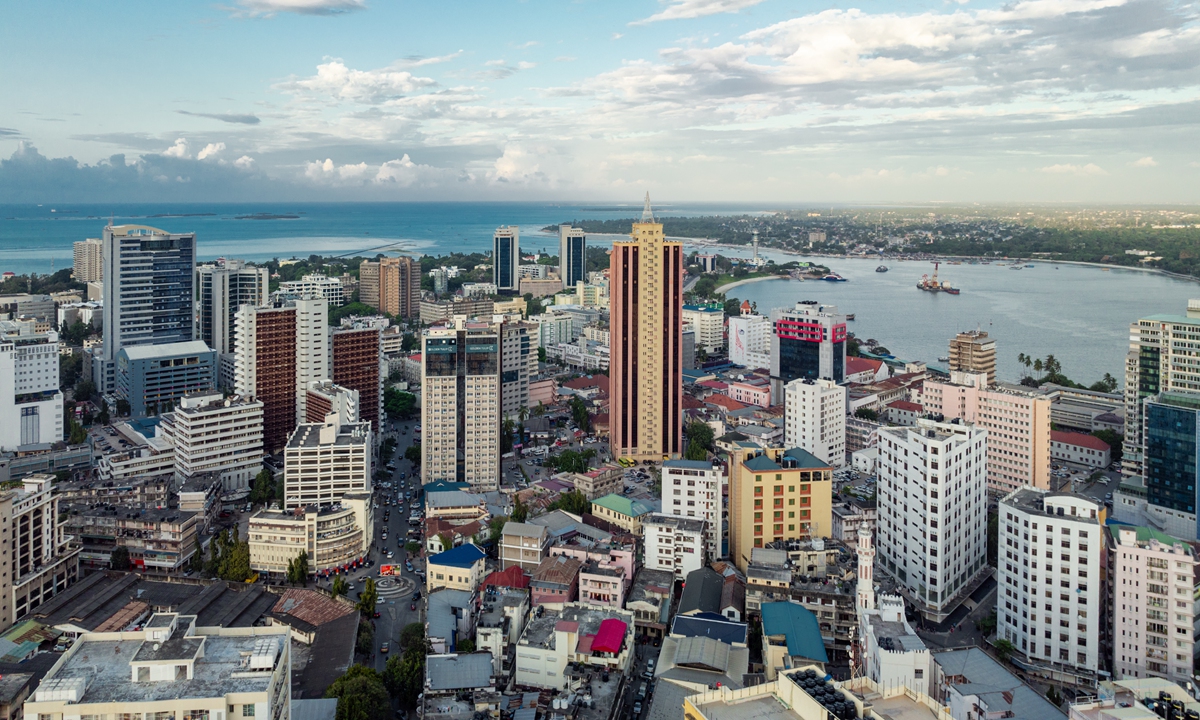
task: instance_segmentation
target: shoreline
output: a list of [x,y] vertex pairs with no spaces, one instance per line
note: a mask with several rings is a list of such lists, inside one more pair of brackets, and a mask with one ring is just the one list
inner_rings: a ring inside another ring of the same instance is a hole
[[744,279],[725,284],[719,287],[714,289],[713,293],[719,293],[724,294],[729,290],[745,284],[770,280],[787,280],[791,281],[795,279],[788,276],[777,275],[773,276],[766,276]]

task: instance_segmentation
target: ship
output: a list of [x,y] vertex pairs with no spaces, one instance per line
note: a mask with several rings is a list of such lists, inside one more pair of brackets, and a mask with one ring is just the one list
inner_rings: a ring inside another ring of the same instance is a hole
[[881,265],[876,268],[875,272],[880,273],[888,272],[888,267],[884,266],[885,265]]
[[917,288],[924,291],[936,293],[940,292],[944,292],[951,295],[959,295],[961,291],[957,288],[952,287],[949,282],[939,282],[938,277],[938,268],[939,264],[935,262],[935,268],[932,277],[924,274],[918,283]]
[[847,321],[854,321],[856,317],[855,313],[850,313],[845,316]]
[[821,278],[821,279],[825,281],[834,282],[846,282],[847,279],[835,273],[830,273]]

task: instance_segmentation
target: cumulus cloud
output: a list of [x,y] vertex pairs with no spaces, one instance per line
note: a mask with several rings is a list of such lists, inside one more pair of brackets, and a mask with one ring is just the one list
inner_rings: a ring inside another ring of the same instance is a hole
[[184,110],[178,110],[177,113],[183,115],[218,120],[226,123],[248,125],[256,125],[260,123],[260,118],[253,114],[213,113],[208,113],[192,112]]
[[309,15],[336,15],[364,9],[367,4],[362,0],[237,0],[236,15],[255,17],[272,17],[281,12]]
[[191,158],[188,141],[184,138],[178,138],[171,147],[162,152],[162,156],[184,159]]
[[665,0],[667,6],[660,12],[643,19],[631,22],[630,25],[638,25],[667,20],[690,19],[716,14],[737,12],[743,9],[757,5],[764,0]]
[[222,142],[210,143],[197,153],[197,160],[203,160],[212,157],[214,158],[226,149],[226,145]]
[[408,154],[404,154],[401,158],[388,161],[376,166],[364,163],[338,165],[329,158],[323,161],[308,162],[305,167],[305,177],[314,182],[322,185],[347,186],[385,185],[389,186],[408,187],[418,186],[431,187],[452,179],[456,176],[455,171],[416,163],[411,160]]
[[1087,165],[1063,164],[1057,164],[1041,168],[1041,172],[1049,174],[1064,174],[1080,176],[1103,176],[1109,174],[1100,167],[1092,163],[1085,164]]
[[249,170],[253,168],[255,163],[254,159],[247,155],[243,155],[234,162],[234,166],[243,170]]
[[276,88],[288,94],[367,104],[379,104],[437,84],[432,78],[417,76],[405,70],[386,68],[371,70],[359,70],[348,68],[341,59],[332,59],[317,66],[316,75],[301,79],[293,79],[277,84]]
[[1154,167],[1159,164],[1152,156],[1147,156],[1139,159],[1131,164],[1135,167]]

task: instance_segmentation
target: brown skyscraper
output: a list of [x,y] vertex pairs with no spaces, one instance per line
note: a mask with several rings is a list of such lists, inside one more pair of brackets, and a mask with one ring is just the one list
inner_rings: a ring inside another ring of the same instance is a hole
[[996,340],[989,338],[987,331],[976,330],[961,332],[949,342],[949,369],[978,373],[986,373],[988,377],[988,384],[993,385],[996,381],[995,362],[996,354]]
[[610,393],[610,439],[613,457],[652,460],[681,456],[682,448],[682,344],[683,252],[681,243],[665,241],[661,224],[654,222],[647,193],[642,222],[633,224],[630,240],[614,242],[610,260]]
[[267,452],[274,452],[284,447],[290,434],[297,424],[297,313],[295,307],[269,308],[253,308],[245,305],[239,312],[238,337],[239,344],[237,357],[240,362],[238,392],[263,402],[263,444]]
[[360,263],[359,274],[359,301],[371,307],[380,308],[380,263],[373,261],[365,260]]
[[405,318],[419,317],[420,289],[420,263],[408,257],[382,258],[378,264],[378,309],[390,315]]
[[358,329],[334,330],[331,340],[333,382],[341,387],[359,391],[359,422],[372,422],[372,429],[378,433],[380,421],[380,333],[376,327]]

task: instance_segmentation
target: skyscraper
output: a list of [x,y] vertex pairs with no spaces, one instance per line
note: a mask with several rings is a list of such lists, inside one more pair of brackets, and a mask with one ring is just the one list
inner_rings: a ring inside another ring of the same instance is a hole
[[537,375],[537,353],[535,348],[537,341],[537,326],[531,323],[515,323],[507,322],[502,324],[501,414],[516,421],[521,408],[529,406],[529,380]]
[[846,464],[846,448],[845,441],[847,389],[829,380],[812,380],[802,379],[793,381],[786,386],[785,409],[785,446],[802,448],[833,467],[840,467]]
[[0,321],[0,451],[16,451],[19,447],[58,442],[64,437],[63,395],[60,390],[58,336],[54,331],[35,333],[35,321]]
[[776,309],[771,312],[773,331],[771,339],[770,373],[773,397],[783,397],[786,384],[798,379],[827,379],[839,384],[844,382],[847,332],[846,317],[836,306],[819,304],[815,301],[800,301],[792,310]]
[[201,265],[196,268],[196,302],[195,337],[205,343],[219,354],[233,353],[236,342],[234,318],[239,307],[246,304],[258,306],[266,304],[269,290],[270,270],[265,267],[249,267],[242,260],[230,259],[214,264]]
[[1200,529],[1197,525],[1197,504],[1200,497],[1200,434],[1200,393],[1163,392],[1143,402],[1144,433],[1143,460],[1146,493],[1147,513],[1161,529],[1173,536],[1191,540],[1200,539]]
[[682,243],[665,240],[661,223],[655,223],[647,193],[642,221],[633,225],[630,240],[615,241],[610,258],[610,323],[611,339],[610,372],[611,376],[610,437],[613,457],[653,460],[679,456],[682,451],[682,310],[683,282]]
[[586,237],[582,229],[563,224],[560,228],[559,272],[563,289],[572,289],[580,282],[586,282]]
[[502,226],[496,230],[494,235],[493,264],[493,282],[500,291],[518,291],[520,278],[519,269],[520,260],[519,237],[519,226]]
[[103,280],[102,253],[102,244],[100,239],[90,238],[83,241],[76,241],[73,246],[74,254],[73,275],[76,282],[85,283]]
[[949,344],[949,370],[954,371],[962,371],[987,374],[987,385],[996,384],[995,362],[996,354],[996,344],[994,339],[989,338],[986,331],[976,330],[959,333]]
[[377,309],[380,307],[380,262],[365,260],[360,263],[359,274],[359,301],[364,304]]
[[99,392],[111,392],[115,385],[115,363],[118,351],[127,346],[188,342],[194,339],[194,292],[196,253],[194,233],[172,234],[162,230],[138,225],[105,226],[101,240],[104,284],[103,291],[103,340],[98,360],[93,359],[93,380]]
[[381,370],[380,330],[376,327],[334,330],[330,339],[332,363],[332,379],[335,384],[349,390],[357,391],[359,403],[358,408],[358,421],[370,422],[373,431],[380,433],[381,384],[384,375]]
[[378,265],[378,308],[385,313],[403,318],[412,318],[419,317],[420,290],[420,263],[409,257],[382,258]]

